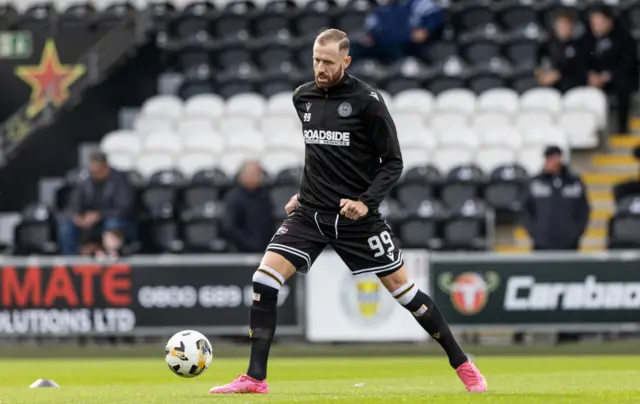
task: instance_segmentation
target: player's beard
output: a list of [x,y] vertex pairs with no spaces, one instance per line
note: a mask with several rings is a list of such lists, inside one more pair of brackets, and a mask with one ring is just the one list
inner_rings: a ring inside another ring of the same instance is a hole
[[341,79],[344,73],[344,69],[340,68],[337,72],[331,73],[317,74],[315,78],[316,83],[318,87],[323,88],[329,88],[337,84]]

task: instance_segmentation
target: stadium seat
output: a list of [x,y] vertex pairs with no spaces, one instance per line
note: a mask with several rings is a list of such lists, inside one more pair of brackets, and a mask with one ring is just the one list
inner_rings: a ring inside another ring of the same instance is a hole
[[180,137],[174,134],[168,133],[151,133],[142,139],[142,148],[145,153],[167,153],[177,155],[182,151],[183,143]]
[[31,254],[45,255],[56,254],[57,248],[55,233],[55,227],[56,221],[53,213],[46,205],[40,204],[33,204],[28,206],[23,210],[21,220],[14,229],[14,255],[33,255]]
[[241,65],[224,71],[216,75],[215,79],[216,83],[217,93],[224,98],[227,99],[237,94],[256,92],[256,83],[259,82],[261,77],[258,69],[254,67],[251,63],[245,63]]
[[124,130],[109,132],[103,137],[100,143],[100,150],[108,155],[123,154],[136,156],[141,152],[142,148],[140,137],[135,132]]
[[403,207],[410,211],[415,210],[422,201],[426,199],[435,197],[436,193],[442,183],[442,177],[436,168],[425,163],[424,165],[411,168],[405,171],[398,184],[395,191],[397,200],[401,203]]
[[144,102],[141,108],[141,112],[142,116],[150,118],[158,118],[172,120],[180,119],[184,113],[184,106],[182,100],[176,96],[166,95],[158,95],[148,99],[148,100]]
[[154,173],[161,170],[173,169],[175,165],[175,158],[173,154],[165,153],[143,153],[138,159],[135,165],[135,170],[146,178],[150,177]]
[[616,213],[627,213],[631,214],[640,215],[640,195],[630,195],[623,197],[618,201],[616,201]]
[[192,177],[189,184],[184,189],[182,197],[185,210],[190,210],[203,205],[209,202],[218,202],[222,193],[229,185],[229,181],[225,173],[218,169],[210,168],[195,173]]
[[430,163],[430,155],[428,150],[424,149],[412,148],[413,149],[403,150],[402,151],[404,170],[408,170],[414,167],[418,167],[423,166],[428,163]]
[[600,130],[606,130],[608,123],[608,103],[606,94],[602,90],[591,87],[579,87],[567,91],[563,98],[563,109],[568,110],[576,110],[583,109],[592,112],[597,116],[598,122],[598,126]]
[[442,147],[456,147],[467,148],[474,151],[480,144],[480,135],[472,127],[459,127],[453,127],[444,129],[436,133],[438,144]]
[[536,59],[539,46],[540,46],[536,40],[525,38],[518,38],[505,45],[505,55],[512,65],[519,69],[528,68],[535,68],[537,63]]
[[501,88],[505,87],[506,81],[501,73],[492,71],[485,71],[485,69],[479,69],[476,71],[471,73],[468,78],[467,87],[476,94],[480,94],[489,90]]
[[291,91],[287,91],[276,94],[270,97],[267,101],[267,111],[269,116],[274,115],[288,115],[294,117],[298,120],[297,114],[292,102],[292,98],[293,94]]
[[442,92],[435,98],[435,109],[439,112],[457,112],[463,114],[470,115],[474,113],[476,108],[476,96],[469,89],[453,89]]
[[255,9],[255,5],[249,1],[237,0],[233,0],[227,2],[224,8],[216,20],[215,27],[215,37],[231,40],[236,40],[234,39],[245,40],[251,36],[251,24],[250,15]]
[[522,135],[514,128],[508,125],[503,125],[501,126],[487,126],[486,129],[478,131],[480,135],[480,143],[485,147],[499,146],[508,148],[515,151],[521,148],[523,143]]
[[185,251],[191,253],[207,253],[224,252],[227,248],[227,242],[224,240],[220,223],[220,217],[225,213],[220,205],[214,202],[209,202],[201,206],[198,206],[183,215],[182,221]]
[[568,141],[571,147],[577,149],[592,149],[597,147],[599,143],[598,130],[598,119],[596,115],[590,111],[580,110],[565,110],[558,116],[558,125],[567,135]]
[[[300,133],[302,128],[299,119],[289,112],[284,115],[272,114],[265,115],[260,121],[259,128],[263,133],[268,134],[265,140],[270,143],[270,136],[276,136],[281,132],[289,132]],[[297,135],[293,140],[299,140]]]
[[474,154],[470,149],[459,147],[441,147],[434,152],[433,163],[438,170],[443,173],[447,173],[454,167],[471,163],[474,159]]
[[201,78],[191,78],[186,76],[184,81],[179,85],[177,92],[180,97],[185,100],[198,96],[203,95],[209,95],[215,91],[214,85],[209,77]]
[[226,151],[219,157],[218,162],[218,166],[227,176],[234,179],[238,171],[241,167],[243,163],[249,160],[259,160],[261,154],[245,150],[235,150],[233,151]]
[[226,117],[218,122],[218,128],[220,132],[223,136],[241,134],[248,132],[254,132],[256,128],[255,120],[249,116],[229,116],[231,117]]
[[216,158],[212,153],[202,151],[200,152],[187,152],[180,155],[177,159],[176,164],[176,168],[186,176],[190,177],[199,171],[211,168],[216,164]]
[[497,167],[501,165],[515,163],[517,159],[517,150],[506,145],[500,146],[494,145],[496,146],[483,147],[477,150],[475,163],[481,168],[483,172],[488,173],[492,172]]
[[477,107],[479,111],[501,112],[510,115],[516,114],[519,109],[520,102],[518,94],[514,90],[507,88],[497,88],[495,89],[491,89],[484,92],[479,95],[477,101]]
[[134,122],[134,129],[137,133],[145,135],[151,133],[174,133],[174,122],[171,120],[158,117],[147,117],[139,115]]
[[297,184],[280,183],[278,181],[269,189],[273,210],[273,216],[277,226],[288,216],[284,208],[294,194],[295,195],[299,190],[299,185]]
[[264,150],[265,146],[265,137],[262,133],[249,129],[247,129],[242,132],[227,132],[224,137],[225,145],[225,151],[244,150],[258,154]]
[[405,112],[393,112],[392,115],[398,133],[415,130],[420,131],[426,128],[424,116],[417,113]]
[[462,53],[466,61],[471,65],[488,64],[492,59],[500,56],[500,45],[494,40],[487,38],[480,38],[468,41],[462,45]]
[[182,136],[183,148],[184,152],[200,152],[209,153],[214,156],[220,155],[224,149],[223,137],[221,135],[214,132],[193,132]]
[[456,210],[460,208],[465,201],[481,196],[480,195],[481,186],[484,180],[484,175],[481,169],[473,164],[468,163],[463,165],[457,166],[448,173],[440,191],[440,199],[450,208]]
[[143,242],[144,248],[147,252],[156,254],[167,253],[178,253],[182,251],[184,246],[180,236],[180,228],[175,218],[175,207],[170,203],[165,203],[151,207],[149,219],[143,223]]
[[497,167],[490,173],[489,180],[484,190],[484,199],[496,212],[498,218],[504,215],[513,215],[520,211],[523,192],[527,179],[527,174],[524,168],[516,164],[509,164]]
[[339,14],[336,17],[335,27],[345,32],[350,35],[358,33],[362,31],[364,26],[367,15],[374,10],[377,4],[375,0],[349,0],[341,9]]
[[562,108],[562,97],[558,90],[550,88],[534,88],[523,93],[520,99],[521,110],[544,111],[553,115],[558,114]]
[[[213,20],[212,15],[216,10],[215,6],[211,2],[205,1],[200,1],[184,5],[177,18],[174,17],[171,25],[173,26],[179,38],[186,41],[197,41],[202,38],[208,36],[213,27],[212,24]],[[171,14],[167,17],[165,8],[161,8],[159,3],[150,4],[151,11],[155,11],[154,16],[161,20],[172,18]]]
[[148,210],[152,210],[156,207],[161,206],[168,203],[172,206],[176,206],[178,202],[178,198],[181,188],[185,182],[184,174],[174,168],[169,170],[163,170],[153,173],[149,179],[147,184],[143,190],[141,197],[143,206]]
[[203,94],[199,95],[196,95],[188,99],[185,103],[185,116],[189,118],[209,120],[213,122],[223,116],[225,111],[224,108],[224,102],[221,97],[213,94]]
[[325,29],[331,28],[332,24],[331,16],[330,12],[334,10],[336,6],[336,3],[330,0],[309,0],[304,6],[295,20],[295,30],[303,37],[314,37],[320,32]]
[[467,115],[462,113],[456,112],[438,112],[437,114],[433,114],[429,122],[429,125],[432,130],[437,133],[442,132],[448,130],[452,128],[467,128],[469,123],[469,119]]
[[532,126],[522,132],[523,136],[524,147],[526,148],[530,146],[544,147],[546,146],[555,145],[563,149],[568,149],[569,144],[567,136],[563,130],[556,126]]
[[286,41],[273,41],[264,44],[254,52],[254,57],[257,63],[258,67],[264,70],[275,70],[283,68],[287,66],[290,68],[295,64],[293,51]]
[[538,88],[538,84],[534,73],[534,69],[523,69],[521,70],[516,70],[513,74],[510,81],[510,87],[519,94],[521,95],[525,93],[530,90]]
[[528,146],[521,150],[518,155],[518,164],[522,166],[526,171],[529,176],[534,176],[539,175],[542,169],[544,161],[543,156],[544,148],[539,146],[538,147],[532,146]]
[[531,128],[536,127],[549,127],[554,126],[555,122],[555,118],[554,114],[544,111],[521,111],[516,115],[515,120],[515,126],[519,131],[523,133]]
[[608,248],[613,249],[636,249],[640,248],[640,215],[633,213],[616,213],[610,220],[608,226]]
[[482,134],[496,128],[511,127],[511,117],[503,112],[478,112],[472,116],[472,121],[471,125],[478,133]]
[[472,2],[466,2],[464,6],[457,9],[453,21],[456,32],[461,33],[467,33],[481,31],[486,27],[496,24],[495,16],[490,7],[485,4],[476,4]]
[[398,235],[404,248],[426,248],[430,250],[437,250],[441,248],[443,244],[442,237],[442,224],[447,216],[447,211],[443,205],[437,200],[426,198],[420,202],[414,210],[409,211],[409,216],[399,227]]
[[223,71],[227,71],[236,69],[243,65],[252,63],[253,60],[251,51],[243,41],[238,40],[231,42],[224,42],[216,53],[216,63],[219,69]]
[[241,93],[228,98],[226,105],[226,116],[235,116],[256,118],[260,118],[265,114],[266,106],[264,98],[260,95],[256,93]]
[[412,148],[425,149],[429,151],[436,150],[438,145],[438,139],[434,133],[429,129],[424,127],[416,128],[405,127],[401,125],[402,126],[397,127],[398,135],[398,139],[402,150],[404,151]]
[[443,71],[444,72],[436,72],[433,76],[428,79],[427,84],[427,88],[430,92],[436,96],[446,91],[464,88],[466,83],[464,78],[458,74],[449,74]]
[[265,3],[259,16],[254,21],[255,32],[257,38],[280,38],[285,39],[291,37],[291,21],[297,10],[296,3],[292,0],[271,0]]
[[459,210],[452,212],[452,217],[445,222],[443,226],[443,231],[444,249],[449,250],[483,250],[487,249],[486,228],[486,218],[487,212],[485,204],[481,201],[472,199],[463,203]]
[[180,121],[176,126],[176,132],[179,136],[183,137],[193,133],[199,133],[214,132],[214,126],[212,121],[205,119],[197,118],[195,119],[185,119]]
[[304,160],[304,154],[283,150],[281,151],[270,151],[262,156],[260,160],[263,168],[268,174],[269,176],[274,177],[283,170],[294,167],[298,167],[302,165]]
[[509,31],[523,30],[530,26],[538,24],[538,10],[530,4],[523,2],[522,3],[516,2],[506,2],[506,4],[498,10],[497,18],[501,25]]
[[417,113],[425,116],[433,111],[435,102],[434,96],[429,91],[417,88],[415,89],[406,90],[395,94],[390,105],[387,105],[392,112],[398,112]]

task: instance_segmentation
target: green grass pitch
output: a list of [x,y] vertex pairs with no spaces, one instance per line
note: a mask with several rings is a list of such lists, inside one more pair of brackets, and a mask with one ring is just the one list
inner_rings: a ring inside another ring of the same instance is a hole
[[[210,387],[230,380],[245,369],[247,360],[231,359],[215,359],[206,373],[194,379],[182,379],[172,374],[159,354],[159,359],[13,359],[0,361],[0,404],[81,404],[214,403],[342,403],[426,403],[430,404],[475,403],[640,403],[640,356],[494,357],[478,357],[476,362],[488,379],[490,392],[486,394],[465,393],[462,385],[444,358],[429,357],[415,358],[333,358],[295,359],[273,358],[270,363],[270,394],[265,396],[208,396]],[[28,389],[29,385],[38,378],[51,378],[61,385],[60,389]]]

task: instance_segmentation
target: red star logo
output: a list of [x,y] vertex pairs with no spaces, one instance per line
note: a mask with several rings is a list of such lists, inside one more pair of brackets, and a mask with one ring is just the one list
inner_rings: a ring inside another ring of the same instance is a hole
[[47,39],[39,66],[17,66],[14,73],[32,87],[32,91],[26,116],[31,117],[35,116],[51,103],[56,107],[60,107],[69,98],[69,87],[80,77],[85,73],[86,69],[84,65],[61,65],[55,43],[52,39]]

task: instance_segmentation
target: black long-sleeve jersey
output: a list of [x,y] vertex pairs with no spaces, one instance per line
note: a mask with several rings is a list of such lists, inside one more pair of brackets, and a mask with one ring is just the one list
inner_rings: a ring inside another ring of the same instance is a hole
[[403,169],[402,157],[394,123],[381,95],[370,86],[358,79],[345,73],[340,82],[328,89],[319,88],[314,81],[303,85],[294,92],[293,102],[302,124],[305,144],[305,165],[299,193],[299,204],[317,211],[335,213],[340,211],[340,199],[360,200],[374,213],[396,183]]

